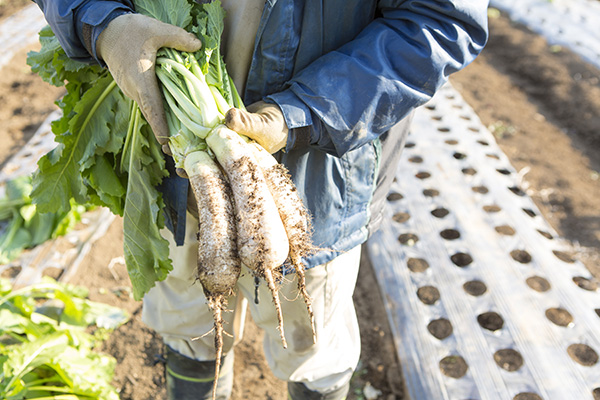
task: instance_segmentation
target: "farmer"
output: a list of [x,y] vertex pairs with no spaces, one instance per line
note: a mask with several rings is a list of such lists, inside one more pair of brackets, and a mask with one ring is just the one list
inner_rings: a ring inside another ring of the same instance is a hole
[[[468,65],[482,49],[487,39],[486,0],[270,0],[221,0],[227,12],[223,53],[233,79],[251,113],[231,109],[226,122],[233,130],[243,130],[285,164],[313,218],[313,244],[321,249],[307,259],[307,285],[315,313],[317,343],[313,344],[309,319],[293,278],[286,277],[280,290],[289,348],[282,349],[274,308],[266,285],[256,283],[247,269],[238,282],[237,297],[229,300],[226,330],[234,336],[225,338],[225,355],[218,390],[219,399],[228,399],[233,381],[233,344],[240,338],[246,304],[255,322],[265,330],[264,351],[274,375],[287,382],[290,399],[343,399],[347,395],[350,378],[359,360],[360,338],[352,296],[359,268],[360,246],[381,223],[383,203],[393,178],[414,109],[429,100],[452,73]],[[106,65],[125,94],[137,101],[161,145],[166,143],[167,130],[153,65],[156,51],[164,46],[192,52],[202,47],[199,40],[183,30],[135,13],[132,1],[36,0],[70,58]],[[143,321],[163,336],[166,347],[167,392],[170,399],[209,399],[214,369],[214,346],[212,334],[191,340],[211,331],[213,320],[199,284],[193,282],[197,255],[196,222],[193,208],[188,205],[188,181],[178,175],[170,163],[171,176],[161,186],[166,202],[165,214],[174,268],[166,280],[157,284],[144,298]]]

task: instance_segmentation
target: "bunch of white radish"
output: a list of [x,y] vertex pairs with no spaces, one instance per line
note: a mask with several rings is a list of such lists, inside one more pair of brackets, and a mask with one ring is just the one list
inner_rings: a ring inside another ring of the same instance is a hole
[[287,347],[283,325],[283,319],[278,292],[278,285],[282,277],[282,266],[286,263],[295,269],[298,280],[298,287],[305,300],[315,339],[313,317],[310,300],[305,288],[304,269],[301,259],[311,252],[309,216],[285,168],[260,146],[223,125],[224,115],[231,107],[244,108],[217,51],[211,54],[208,60],[201,60],[207,55],[202,50],[195,54],[183,53],[170,49],[161,49],[156,61],[156,70],[165,100],[165,108],[169,130],[169,145],[176,166],[183,169],[188,177],[198,206],[198,256],[197,277],[201,284],[214,317],[216,356],[215,389],[222,355],[223,314],[227,299],[234,291],[242,266],[246,266],[259,278],[264,280],[271,292],[279,323],[279,329],[283,346]]

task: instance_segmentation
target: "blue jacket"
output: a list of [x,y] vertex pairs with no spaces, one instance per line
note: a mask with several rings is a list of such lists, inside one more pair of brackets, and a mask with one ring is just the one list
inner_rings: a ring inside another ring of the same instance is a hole
[[[306,260],[309,267],[327,262],[340,253],[364,242],[380,223],[383,203],[396,171],[397,162],[407,134],[412,111],[429,100],[452,73],[463,68],[479,54],[487,39],[487,0],[267,0],[258,32],[244,99],[247,105],[261,99],[278,104],[283,111],[290,133],[285,152],[276,155],[287,167],[313,217],[314,244],[323,249]],[[95,61],[95,42],[100,32],[116,16],[132,10],[131,1],[57,0],[36,0],[69,56],[82,61]],[[183,240],[188,181],[172,176],[162,184],[167,205],[166,220],[180,244]]]

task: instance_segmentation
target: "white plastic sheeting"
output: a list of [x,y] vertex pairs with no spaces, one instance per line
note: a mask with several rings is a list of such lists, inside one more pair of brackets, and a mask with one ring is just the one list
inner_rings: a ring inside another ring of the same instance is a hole
[[477,116],[449,84],[427,105],[418,110],[403,158],[386,205],[386,224],[368,242],[368,251],[381,287],[410,396],[412,400],[433,399],[532,400],[593,399],[592,391],[600,386],[600,365],[597,360],[600,348],[600,298],[595,282],[585,267],[570,257],[571,248],[561,240],[544,219],[524,189],[517,172],[496,144],[493,135],[482,125]]
[[596,67],[600,68],[600,2],[596,0],[491,0],[490,5],[508,14],[511,19],[527,26],[532,30],[544,36],[550,44],[561,45],[570,48]]

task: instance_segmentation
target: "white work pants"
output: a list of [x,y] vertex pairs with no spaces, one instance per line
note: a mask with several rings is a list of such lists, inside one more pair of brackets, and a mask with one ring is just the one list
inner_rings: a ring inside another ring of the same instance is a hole
[[[337,389],[349,380],[359,360],[360,350],[359,330],[352,297],[357,277],[360,258],[360,245],[323,265],[306,270],[306,286],[312,301],[316,327],[317,343],[313,344],[309,317],[302,297],[298,293],[295,275],[286,275],[279,291],[283,312],[285,333],[289,348],[283,349],[278,329],[278,322],[270,291],[262,281],[258,288],[259,304],[255,304],[255,283],[253,275],[247,268],[243,269],[237,287],[237,295],[229,299],[228,309],[234,311],[225,313],[225,330],[234,337],[224,336],[224,353],[228,352],[242,332],[245,306],[241,299],[245,297],[253,319],[265,332],[264,345],[265,356],[274,375],[284,381],[302,382],[311,390],[322,392]],[[165,230],[162,234],[169,240],[174,269],[164,281],[158,283],[145,297],[142,317],[144,322],[162,336],[165,343],[178,352],[190,358],[202,361],[215,359],[214,334],[211,333],[196,340],[190,340],[209,333],[213,326],[213,317],[207,305],[200,283],[194,280],[197,256],[196,219],[188,213],[185,246],[175,246],[171,233]]]

